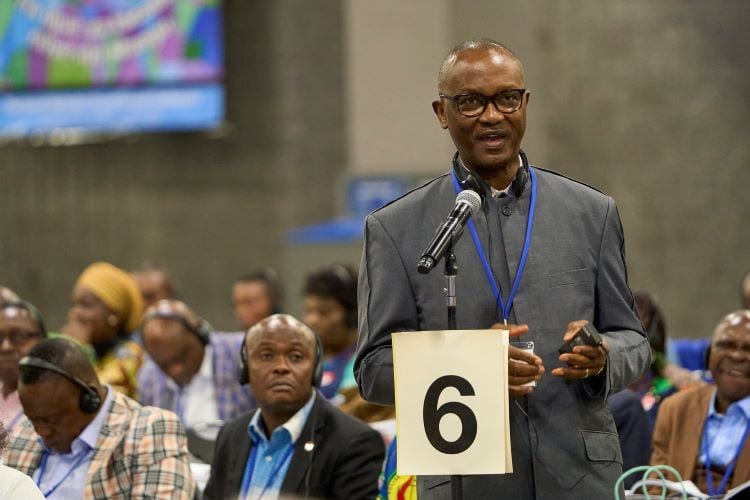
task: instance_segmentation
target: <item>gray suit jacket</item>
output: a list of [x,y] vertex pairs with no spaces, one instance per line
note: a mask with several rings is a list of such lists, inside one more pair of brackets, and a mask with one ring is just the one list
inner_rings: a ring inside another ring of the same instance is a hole
[[[613,497],[613,486],[621,472],[622,457],[613,420],[605,398],[639,377],[650,364],[650,349],[633,306],[633,299],[627,283],[623,231],[614,201],[598,191],[552,172],[534,168],[537,182],[537,200],[530,252],[509,321],[529,324],[530,332],[521,339],[535,341],[535,351],[543,360],[546,372],[533,394],[511,401],[511,434],[514,474],[502,476],[470,476],[464,479],[465,498],[498,498],[499,492],[512,492],[513,498],[598,499]],[[359,282],[359,340],[355,372],[364,399],[380,403],[393,403],[393,366],[390,334],[395,331],[447,329],[442,262],[430,275],[419,275],[415,269],[422,251],[453,206],[456,196],[450,175],[443,175],[367,216],[366,235]],[[520,260],[529,209],[530,181],[521,197],[493,198],[486,192],[482,212],[472,218],[505,300]],[[468,230],[454,248],[459,268],[457,280],[458,328],[465,329],[487,328],[501,318]],[[589,320],[603,333],[611,348],[606,369],[601,376],[571,383],[550,375],[552,368],[560,366],[558,350],[568,322],[581,319]],[[419,477],[419,498],[450,498],[450,488],[445,477]]]

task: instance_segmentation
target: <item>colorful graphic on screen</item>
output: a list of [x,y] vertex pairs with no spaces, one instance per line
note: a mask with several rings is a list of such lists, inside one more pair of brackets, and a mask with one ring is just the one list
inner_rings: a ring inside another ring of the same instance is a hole
[[218,0],[22,0],[11,2],[0,2],[0,85],[4,90],[102,86],[186,82],[201,82],[218,80],[222,75],[221,17]]
[[[121,130],[201,128],[217,125],[223,117],[223,51],[221,0],[18,0],[0,2],[0,134],[22,135],[60,127],[74,127],[84,130],[114,129]],[[103,105],[101,119],[90,115]],[[40,116],[36,112],[45,108],[52,115]],[[160,102],[166,96],[169,103]],[[89,97],[97,103],[92,106]]]

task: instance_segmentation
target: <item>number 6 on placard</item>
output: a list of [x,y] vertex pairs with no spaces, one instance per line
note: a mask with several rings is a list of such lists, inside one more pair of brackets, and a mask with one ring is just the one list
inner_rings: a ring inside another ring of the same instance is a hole
[[500,474],[512,472],[508,407],[508,331],[488,329],[479,330],[396,332],[392,336],[398,455],[397,470],[400,475]]
[[[438,378],[430,385],[425,395],[423,406],[423,420],[425,433],[431,445],[440,452],[448,454],[456,454],[464,452],[473,444],[477,434],[477,420],[475,415],[467,405],[459,402],[449,402],[437,407],[440,395],[444,389],[451,387],[456,388],[461,396],[475,396],[475,391],[469,381],[456,375],[446,375]],[[446,414],[455,414],[461,422],[461,433],[455,441],[447,441],[440,432],[440,421]]]

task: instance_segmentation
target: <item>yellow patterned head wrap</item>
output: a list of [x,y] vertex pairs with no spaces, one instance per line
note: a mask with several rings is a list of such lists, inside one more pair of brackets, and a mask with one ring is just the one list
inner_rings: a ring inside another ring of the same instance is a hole
[[86,288],[121,318],[125,320],[125,325],[128,331],[133,331],[138,328],[143,309],[142,298],[136,283],[131,274],[106,262],[96,262],[87,267],[78,278],[76,286]]

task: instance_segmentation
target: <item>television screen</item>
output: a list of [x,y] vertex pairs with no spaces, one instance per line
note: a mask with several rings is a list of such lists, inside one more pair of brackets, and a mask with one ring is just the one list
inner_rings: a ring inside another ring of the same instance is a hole
[[216,127],[223,121],[224,113],[222,21],[220,0],[19,0],[0,4],[0,134],[7,136],[25,136],[65,129],[87,132],[128,132],[154,130],[196,130]]

